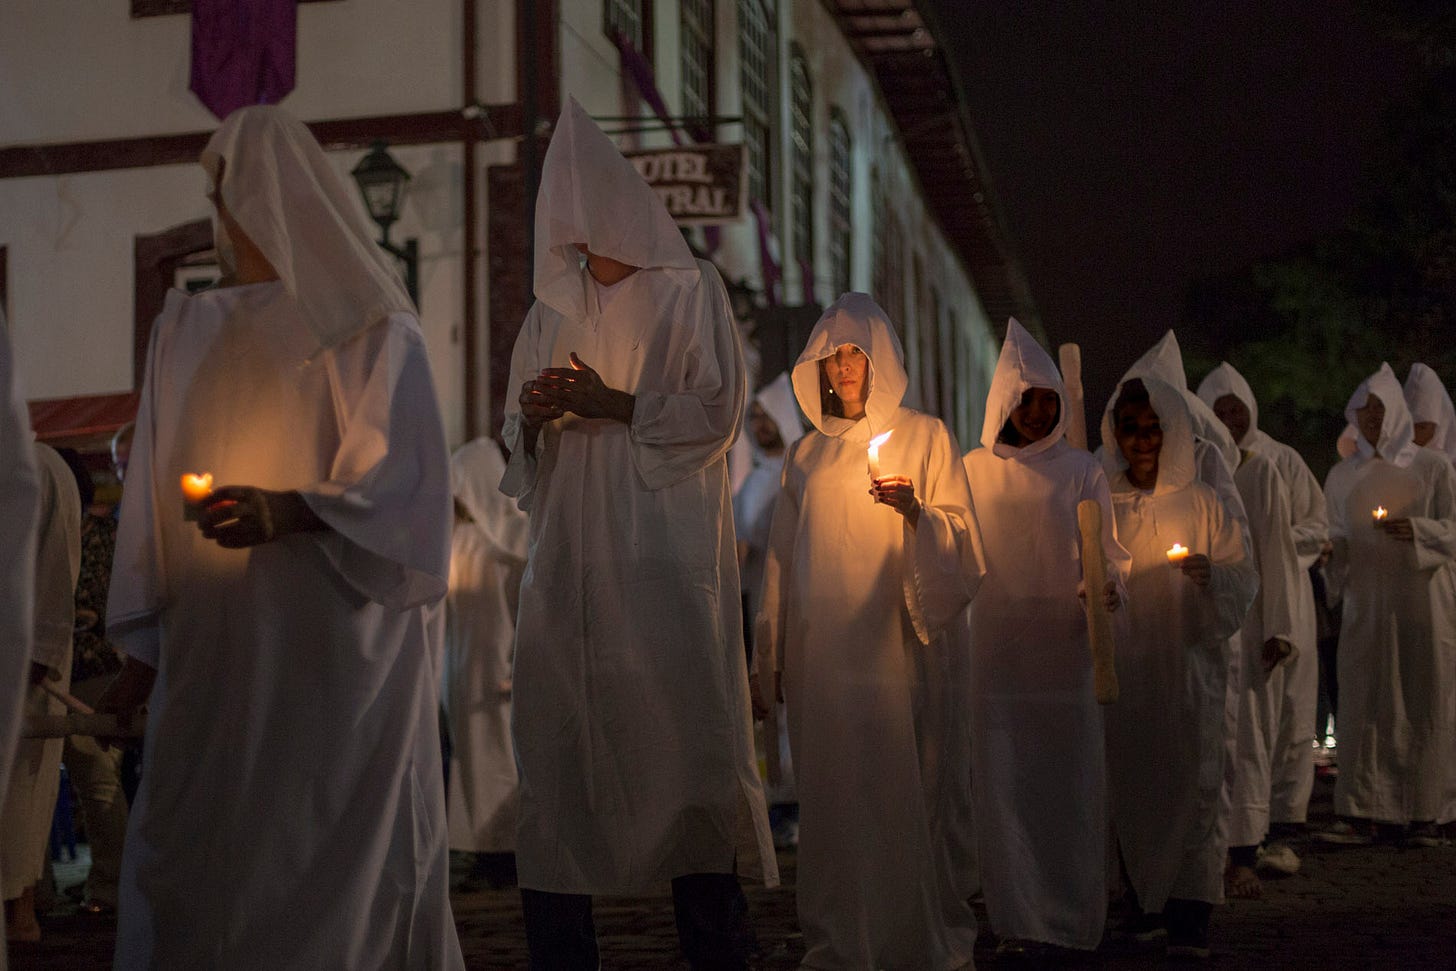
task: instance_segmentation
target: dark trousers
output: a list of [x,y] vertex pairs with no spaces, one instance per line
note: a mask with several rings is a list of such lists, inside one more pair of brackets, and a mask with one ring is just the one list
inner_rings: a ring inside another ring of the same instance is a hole
[[[748,921],[747,902],[735,874],[689,874],[671,880],[679,945],[692,968],[704,971],[738,971],[747,967],[748,958],[756,949],[756,940]],[[592,898],[588,895],[553,893],[522,888],[521,893],[531,971],[596,971],[600,961],[592,912]]]

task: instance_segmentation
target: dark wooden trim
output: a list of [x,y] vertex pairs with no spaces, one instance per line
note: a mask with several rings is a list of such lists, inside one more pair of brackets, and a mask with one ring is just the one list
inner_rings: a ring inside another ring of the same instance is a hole
[[[193,7],[193,0],[131,0],[131,19],[137,19],[160,16],[191,14]],[[297,0],[301,3],[336,2],[338,0]]]
[[214,245],[211,219],[202,219],[176,226],[153,235],[136,237],[134,243],[134,368],[134,389],[142,385],[153,323],[164,305],[167,291],[172,288],[177,268],[186,257],[210,250]]
[[[211,136],[211,131],[121,139],[0,147],[0,179],[71,174],[188,163],[195,162]],[[325,149],[364,148],[380,138],[394,145],[427,144],[471,139],[487,140],[520,135],[520,111],[516,104],[483,105],[480,116],[470,119],[458,110],[328,120],[308,123],[310,129]]]
[[4,315],[7,321],[9,317],[8,308],[8,247],[0,244],[0,315]]

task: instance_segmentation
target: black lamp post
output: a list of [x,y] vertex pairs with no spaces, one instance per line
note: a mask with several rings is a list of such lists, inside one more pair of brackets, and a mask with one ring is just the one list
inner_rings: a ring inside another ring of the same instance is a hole
[[418,282],[418,240],[408,238],[401,247],[392,244],[389,237],[390,227],[398,218],[411,175],[388,153],[386,141],[378,140],[373,143],[370,150],[351,171],[370,216],[381,227],[382,237],[378,245],[404,263],[406,287],[412,300],[419,305]]

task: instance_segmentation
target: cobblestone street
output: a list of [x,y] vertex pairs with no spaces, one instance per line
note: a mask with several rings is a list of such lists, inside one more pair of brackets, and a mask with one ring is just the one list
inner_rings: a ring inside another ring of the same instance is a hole
[[[1405,849],[1392,846],[1337,847],[1308,842],[1297,847],[1304,865],[1297,877],[1266,881],[1262,900],[1233,902],[1215,910],[1212,927],[1213,965],[1221,969],[1456,969],[1456,847]],[[595,911],[605,969],[681,969],[670,900],[599,900]],[[514,889],[455,895],[453,908],[470,969],[514,969],[526,967],[526,952],[518,898]],[[91,971],[110,967],[114,920],[74,915],[47,918],[43,944],[10,948],[11,967],[17,971]],[[803,949],[796,922],[793,896],[794,856],[780,854],[785,886],[771,891],[749,888],[749,899],[763,951],[761,969],[795,969]],[[1123,969],[1154,968],[1167,964],[1160,952],[1130,953],[1109,945],[1097,954],[1065,966]],[[981,913],[983,930],[977,965],[1024,967],[1026,962],[998,961]],[[1316,824],[1329,819],[1331,784],[1319,782],[1311,815]]]

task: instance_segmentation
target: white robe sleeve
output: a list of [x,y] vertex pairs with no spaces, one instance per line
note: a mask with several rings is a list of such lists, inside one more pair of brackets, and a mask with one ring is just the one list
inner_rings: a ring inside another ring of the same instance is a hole
[[1438,569],[1456,559],[1456,473],[1448,462],[1441,462],[1435,480],[1431,485],[1433,493],[1431,503],[1432,517],[1413,517],[1411,521],[1414,533],[1417,566],[1424,570]]
[[1348,458],[1331,469],[1326,478],[1324,490],[1329,527],[1329,536],[1333,546],[1332,556],[1323,568],[1326,580],[1326,594],[1327,606],[1333,608],[1341,602],[1348,573],[1348,542],[1349,530],[1345,514],[1345,504],[1350,491]]
[[[501,492],[517,500],[518,508],[529,512],[531,507],[537,478],[538,458],[525,447],[525,425],[519,402],[521,385],[539,375],[542,364],[538,350],[540,339],[542,305],[538,302],[533,305],[521,327],[513,347],[509,382],[506,390],[502,437],[508,455],[507,466],[500,485]],[[540,429],[536,451],[545,446],[549,426]]]
[[1289,586],[1291,582],[1305,582],[1302,569],[1296,569],[1297,557],[1284,484],[1272,462],[1261,461],[1253,471],[1259,473],[1250,494],[1245,496],[1245,507],[1253,537],[1262,594],[1260,623],[1261,643],[1275,637],[1294,645],[1296,625],[1294,614],[1298,593]]
[[973,599],[986,573],[986,555],[973,501],[958,448],[947,428],[938,422],[938,433],[934,436],[927,465],[928,479],[920,488],[922,504],[918,522],[912,527],[907,519],[903,525],[906,555],[905,591],[918,634],[926,644],[956,619]]
[[452,517],[448,454],[422,335],[411,315],[393,314],[387,323],[374,327],[330,352],[328,362],[342,438],[330,466],[329,479],[299,490],[307,504],[333,530],[322,539],[325,553],[343,578],[368,599],[397,610],[437,601],[446,593]]
[[70,469],[49,446],[36,444],[36,465],[40,472],[39,520],[35,564],[35,605],[31,661],[46,667],[56,675],[69,675],[75,606],[75,589],[80,563],[80,502]]
[[1313,474],[1298,454],[1294,452],[1281,468],[1286,472],[1284,483],[1288,491],[1294,543],[1301,570],[1307,570],[1319,559],[1330,532],[1325,496]]
[[1212,612],[1208,643],[1213,643],[1221,650],[1227,647],[1226,640],[1240,629],[1259,588],[1259,578],[1251,557],[1246,554],[1247,540],[1244,533],[1228,511],[1224,503],[1220,500],[1210,502],[1210,548],[1208,554],[1211,564],[1211,579],[1204,593],[1211,598]]
[[740,423],[746,398],[746,384],[742,351],[726,293],[714,270],[703,269],[699,284],[685,304],[687,318],[673,324],[694,329],[684,357],[684,366],[673,392],[646,390],[653,376],[643,375],[644,388],[638,391],[630,430],[631,452],[634,465],[647,489],[660,489],[687,478],[723,457],[729,448]]
[[1210,442],[1199,440],[1196,454],[1199,464],[1198,479],[1214,490],[1219,500],[1236,524],[1243,542],[1246,553],[1252,555],[1252,545],[1249,534],[1248,518],[1231,469],[1216,446]]
[[9,342],[4,322],[0,317],[0,792],[5,788],[26,681],[24,674],[29,657],[33,635],[34,599],[34,570],[39,486],[24,404],[15,392]]
[[789,471],[793,464],[797,443],[790,446],[784,465],[781,488],[773,505],[768,543],[764,563],[758,613],[754,620],[754,646],[751,669],[760,679],[761,700],[767,708],[775,704],[772,674],[782,672],[788,608],[792,595],[790,585],[799,523],[798,498],[787,485]]

